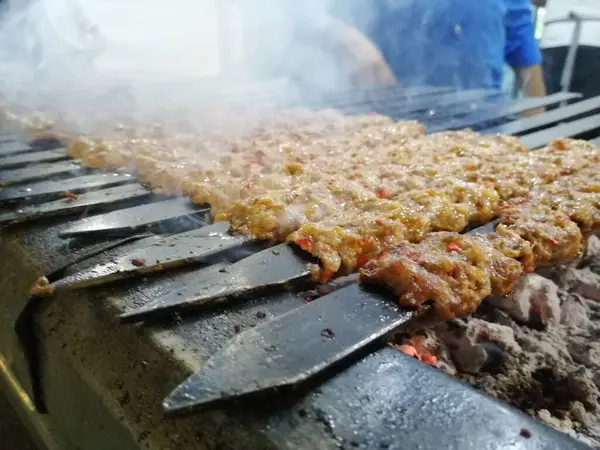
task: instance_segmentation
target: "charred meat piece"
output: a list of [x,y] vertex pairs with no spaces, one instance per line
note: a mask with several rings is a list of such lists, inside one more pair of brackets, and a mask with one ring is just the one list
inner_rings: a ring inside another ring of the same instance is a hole
[[528,199],[518,199],[506,205],[502,210],[496,232],[487,234],[461,235],[454,233],[431,233],[422,242],[415,244],[405,242],[393,247],[365,264],[360,271],[360,278],[362,282],[386,285],[397,295],[402,306],[419,308],[428,301],[433,301],[434,310],[443,318],[450,318],[468,314],[474,311],[485,297],[491,294],[506,295],[512,291],[523,272],[530,272],[538,265],[562,263],[578,256],[583,246],[583,238],[579,227],[569,217],[546,206],[529,203]]
[[495,233],[485,234],[477,234],[470,236],[447,232],[430,233],[422,242],[417,244],[403,243],[365,264],[360,271],[360,281],[367,283],[387,285],[398,297],[400,305],[418,309],[428,302],[432,301],[435,312],[444,319],[467,315],[476,310],[484,298],[492,294],[506,295],[511,292],[523,273],[524,267],[519,259],[527,261],[531,264],[532,251],[527,242],[515,235],[503,236]]
[[[390,287],[397,296],[401,305],[417,309],[422,307],[427,301],[434,301],[433,308],[441,317],[450,318],[469,314],[477,308],[483,299],[492,293],[489,257],[499,257],[498,253],[488,253],[471,237],[448,232],[431,233],[420,244],[403,243],[365,264],[360,270],[361,282],[381,284]],[[500,271],[496,269],[495,275],[500,276]]]

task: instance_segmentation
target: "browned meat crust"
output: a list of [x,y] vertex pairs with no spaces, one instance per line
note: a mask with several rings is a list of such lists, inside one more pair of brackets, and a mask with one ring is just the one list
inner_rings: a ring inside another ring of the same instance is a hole
[[489,294],[506,295],[510,293],[523,272],[529,272],[539,265],[560,263],[578,256],[583,247],[583,237],[580,229],[567,215],[540,204],[532,204],[526,199],[520,199],[509,203],[501,212],[496,232],[488,234],[461,235],[457,233],[431,233],[422,242],[415,244],[404,242],[392,248],[366,263],[360,270],[360,278],[362,282],[381,284],[390,287],[397,296],[401,305],[419,309],[427,301],[433,301],[435,311],[444,318],[451,318],[472,313]]

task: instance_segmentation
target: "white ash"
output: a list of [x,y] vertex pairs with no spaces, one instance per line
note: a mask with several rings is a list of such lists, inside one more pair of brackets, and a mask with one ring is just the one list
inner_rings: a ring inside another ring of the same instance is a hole
[[508,327],[474,318],[468,321],[458,320],[436,326],[436,332],[447,350],[457,370],[464,373],[478,373],[484,368],[502,364],[506,354],[517,354],[522,350],[515,340],[513,330]]
[[580,267],[587,266],[591,268],[594,273],[600,273],[600,240],[597,236],[593,236],[589,238],[584,254],[583,253]]
[[533,274],[528,274],[519,282],[512,295],[505,297],[494,297],[489,300],[493,305],[506,312],[514,319],[519,322],[528,324],[532,326],[545,328],[550,325],[556,325],[560,320],[560,304],[557,285],[550,280],[539,275]]
[[588,267],[583,268],[569,267],[559,277],[558,282],[560,286],[567,291],[579,294],[584,297],[595,301],[600,302],[600,275],[594,272]]
[[547,424],[583,441],[592,447],[600,450],[600,330],[600,240],[593,235],[586,252],[578,261],[542,272],[547,278],[532,274],[523,279],[513,295],[505,298],[496,298],[485,303],[473,317],[439,324],[431,329],[438,359],[436,366],[460,379],[466,380],[476,387],[517,407]]
[[561,291],[562,296],[561,316],[560,320],[561,324],[566,326],[581,329],[587,329],[590,325],[590,320],[588,314],[588,308],[586,305],[584,298],[577,294]]

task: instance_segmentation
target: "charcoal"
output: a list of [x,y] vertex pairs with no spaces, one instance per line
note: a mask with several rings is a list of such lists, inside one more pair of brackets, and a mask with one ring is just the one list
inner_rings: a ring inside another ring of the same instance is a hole
[[592,375],[589,369],[582,366],[580,366],[568,373],[567,378],[568,387],[574,397],[588,408],[596,409],[598,394],[598,390],[592,380]]
[[590,240],[590,248],[578,261],[552,269],[547,278],[533,273],[523,278],[510,297],[488,299],[473,316],[439,324],[419,332],[431,335],[435,341],[436,367],[457,378],[466,381],[490,395],[506,401],[547,424],[584,442],[592,447],[600,450],[600,406],[598,402],[600,386],[600,304],[594,295],[600,271],[596,270],[594,263],[600,267],[600,240],[594,236]]
[[597,235],[592,235],[588,240],[587,246],[581,259],[579,263],[579,267],[590,267],[591,270],[596,273],[600,273],[600,239]]
[[576,434],[574,430],[574,425],[570,418],[567,417],[561,420],[552,415],[550,411],[546,409],[542,409],[538,411],[537,417],[543,422],[552,427],[560,430],[567,434],[571,435],[572,437],[576,437]]
[[577,294],[567,292],[563,291],[559,291],[559,296],[561,300],[561,307],[560,324],[573,328],[585,329],[589,326],[590,322],[588,315],[588,308],[583,298]]
[[563,289],[580,295],[588,299],[600,302],[600,275],[593,272],[590,268],[586,267],[579,269],[570,266],[562,275],[560,278],[560,285]]
[[456,320],[452,325],[439,329],[438,333],[449,349],[453,361],[460,372],[475,373],[485,370],[489,371],[500,367],[504,362],[504,352],[517,354],[522,350],[514,338],[514,333],[511,328],[477,319],[472,319],[465,322]]
[[550,280],[536,274],[529,274],[521,280],[512,295],[505,297],[495,297],[490,300],[494,305],[508,313],[512,318],[521,323],[526,323],[537,328],[545,328],[551,325],[556,325],[560,320],[560,304],[557,285]]

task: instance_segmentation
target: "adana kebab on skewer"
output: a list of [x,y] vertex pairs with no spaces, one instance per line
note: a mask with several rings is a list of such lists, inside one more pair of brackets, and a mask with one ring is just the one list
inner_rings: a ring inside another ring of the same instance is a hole
[[[134,158],[142,179],[162,192],[185,192],[197,203],[209,203],[217,219],[230,221],[235,231],[265,239],[288,240],[296,243],[319,258],[324,268],[314,267],[315,278],[325,280],[338,271],[349,272],[388,246],[403,240],[418,241],[429,232],[439,230],[460,231],[468,226],[486,222],[493,216],[501,198],[523,195],[536,184],[549,182],[598,161],[598,149],[586,143],[574,141],[559,141],[531,155],[515,138],[503,136],[483,137],[471,132],[447,132],[424,137],[422,127],[414,122],[393,123],[390,119],[378,117],[348,119],[347,127],[326,127],[322,134],[312,133],[313,140],[287,141],[294,132],[277,139],[260,139],[260,134],[235,142],[230,148],[215,146],[212,151],[182,146],[182,140],[131,140],[109,149],[104,143],[92,145],[76,141],[71,147],[71,154],[94,166],[114,166],[107,158]],[[354,133],[351,139],[340,140],[344,132]],[[379,143],[375,152],[365,150]],[[302,129],[295,134],[305,138]]]
[[[594,170],[600,158],[600,149],[582,141],[558,140],[545,148],[530,153],[516,138],[505,136],[481,136],[469,131],[439,133],[425,136],[423,127],[415,122],[397,122],[382,116],[348,118],[329,111],[320,115],[321,123],[317,127],[310,114],[298,113],[245,136],[228,139],[212,136],[203,140],[197,133],[174,135],[144,129],[140,138],[117,132],[113,140],[71,139],[69,153],[91,167],[137,167],[141,179],[162,192],[183,192],[199,203],[209,203],[217,219],[231,221],[234,230],[261,238],[291,240],[320,259],[323,268],[315,267],[314,275],[324,281],[338,271],[351,271],[363,265],[363,279],[392,285],[397,292],[414,288],[396,285],[385,276],[388,267],[400,267],[407,276],[417,269],[405,256],[427,250],[433,259],[446,247],[435,240],[447,236],[438,231],[462,232],[467,226],[485,223],[499,213],[502,221],[493,235],[457,238],[472,250],[464,270],[473,275],[466,282],[474,282],[471,295],[466,291],[453,297],[439,284],[429,287],[439,294],[435,305],[445,317],[469,313],[489,292],[509,292],[514,277],[499,278],[478,273],[520,274],[515,263],[527,272],[538,264],[556,262],[577,253],[582,243],[581,231],[569,217],[578,222],[585,234],[597,228],[597,209]],[[400,296],[401,303],[419,305],[404,298],[419,298],[414,294]],[[509,201],[517,196],[519,204]]]
[[494,233],[466,235],[446,232],[431,232],[424,240],[417,244],[406,242],[394,246],[367,262],[360,270],[361,282],[387,285],[395,292],[401,305],[418,308],[428,301],[433,301],[435,310],[441,317],[450,318],[466,315],[475,311],[484,298],[490,295],[509,295],[522,274],[533,271],[537,266],[562,263],[577,257],[583,248],[590,233],[600,230],[600,197],[597,172],[593,169],[588,169],[579,174],[536,189],[527,197],[514,199],[506,203],[500,213],[500,222]]

